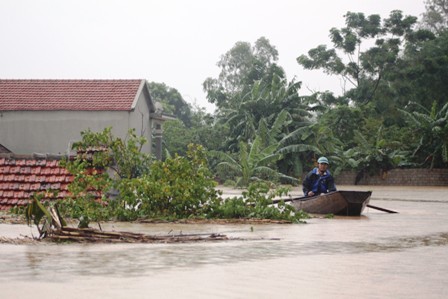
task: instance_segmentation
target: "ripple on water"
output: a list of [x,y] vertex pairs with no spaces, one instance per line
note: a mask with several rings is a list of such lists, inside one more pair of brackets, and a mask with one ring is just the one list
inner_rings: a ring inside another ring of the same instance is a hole
[[[24,251],[18,251],[8,258],[0,252],[0,257],[3,279],[19,278],[40,279],[46,280],[50,277],[57,280],[63,280],[73,276],[99,276],[124,277],[146,275],[172,269],[189,268],[195,268],[207,265],[236,264],[235,263],[267,260],[285,257],[329,255],[354,255],[368,253],[384,253],[401,251],[424,246],[446,246],[448,242],[448,233],[439,233],[430,235],[396,238],[385,238],[378,242],[328,241],[300,242],[292,240],[276,241],[236,241],[220,243],[214,243],[155,245],[130,244],[108,245],[74,245],[52,246],[26,246]],[[43,277],[40,273],[47,273]]]

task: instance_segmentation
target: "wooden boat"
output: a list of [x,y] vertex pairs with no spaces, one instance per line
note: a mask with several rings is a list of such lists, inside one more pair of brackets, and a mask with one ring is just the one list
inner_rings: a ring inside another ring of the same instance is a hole
[[308,213],[315,214],[329,214],[349,216],[360,216],[365,207],[368,205],[372,191],[335,191],[311,197],[292,198],[291,203],[297,210],[302,210]]

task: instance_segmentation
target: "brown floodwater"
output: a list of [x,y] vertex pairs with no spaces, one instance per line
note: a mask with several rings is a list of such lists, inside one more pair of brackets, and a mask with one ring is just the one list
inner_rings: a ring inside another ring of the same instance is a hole
[[[105,224],[102,229],[141,232],[152,234],[183,233],[220,233],[246,239],[209,243],[171,244],[52,244],[22,245],[0,244],[0,298],[245,298],[448,298],[448,189],[437,189],[441,192],[435,200],[422,200],[399,192],[383,197],[372,198],[371,204],[398,211],[400,214],[390,214],[371,209],[366,209],[361,217],[314,218],[307,220],[307,224],[282,225],[274,224],[205,225],[183,224]],[[0,224],[0,236],[29,235],[35,232],[27,226]]]

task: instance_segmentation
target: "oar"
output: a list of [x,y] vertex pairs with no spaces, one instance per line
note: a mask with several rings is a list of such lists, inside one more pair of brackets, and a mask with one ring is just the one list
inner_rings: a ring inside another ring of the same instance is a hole
[[[320,195],[314,195],[312,196],[305,196],[299,197],[278,199],[272,200],[272,203],[275,204],[276,204],[282,201],[287,202],[299,200],[304,201],[312,199],[319,196]],[[338,191],[331,191],[333,192],[325,193],[327,195]]]
[[280,199],[276,199],[272,200],[272,204],[276,204],[282,202],[280,201],[287,202],[303,199],[307,197],[297,197],[295,198],[290,198]]
[[375,206],[368,204],[367,203],[367,207],[378,210],[389,213],[398,213],[398,212],[391,210],[390,210],[383,208]]
[[[276,204],[282,201],[286,202],[295,201],[293,200],[298,200],[306,198],[307,197],[299,197],[295,198],[291,198],[281,199],[272,200],[272,203],[275,204]],[[390,210],[376,206],[368,204],[367,203],[367,207],[378,210],[389,213],[399,213],[396,211]]]

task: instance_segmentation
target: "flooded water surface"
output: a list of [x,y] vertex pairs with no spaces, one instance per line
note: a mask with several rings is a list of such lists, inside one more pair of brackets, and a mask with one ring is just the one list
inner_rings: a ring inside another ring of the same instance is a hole
[[[366,209],[361,217],[313,218],[305,224],[283,225],[249,225],[125,224],[106,224],[102,229],[139,232],[151,234],[184,233],[220,233],[243,240],[206,243],[171,244],[76,244],[0,245],[0,298],[245,298],[448,298],[448,192],[434,200],[421,200],[397,193],[387,198],[372,198],[371,204],[398,211],[400,214],[390,214],[371,209]],[[30,234],[30,228],[25,226],[0,224],[0,236],[21,232]]]

